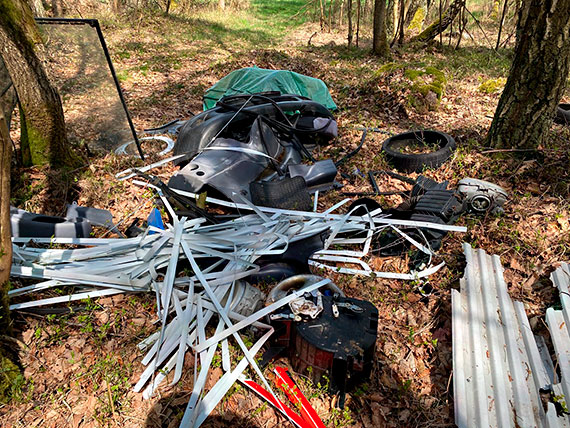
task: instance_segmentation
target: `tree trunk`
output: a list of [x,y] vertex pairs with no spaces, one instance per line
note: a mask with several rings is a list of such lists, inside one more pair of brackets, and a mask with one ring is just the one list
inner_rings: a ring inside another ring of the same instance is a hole
[[499,24],[499,28],[496,45],[495,50],[498,50],[500,46],[502,29],[503,29],[504,20],[507,12],[508,4],[508,0],[504,0],[504,3],[502,12]]
[[386,7],[386,27],[388,39],[392,37],[394,33],[394,23],[395,19],[394,14],[395,4],[396,0],[388,0],[388,3]]
[[5,119],[6,124],[9,130],[10,127],[12,113],[16,105],[16,96],[11,79],[0,56],[0,113]]
[[420,7],[422,2],[419,0],[411,0],[405,15],[404,26],[406,28],[408,28],[412,21],[416,13]]
[[398,22],[396,30],[396,34],[395,34],[393,39],[391,45],[393,45],[397,42],[398,44],[402,44],[404,39],[404,22],[405,4],[405,0],[400,0],[399,5]]
[[[10,223],[10,176],[11,154],[11,143],[7,126],[3,115],[0,115],[0,192],[1,196],[0,201],[0,335],[12,335],[12,326],[9,311],[8,294],[10,271],[12,256],[12,249]],[[0,403],[9,401],[12,388],[20,374],[20,370],[14,361],[16,357],[11,354],[0,341]]]
[[50,164],[55,167],[72,164],[73,158],[67,143],[62,105],[56,89],[51,85],[43,68],[35,52],[34,44],[41,40],[30,8],[24,0],[0,0],[0,52],[18,95],[23,115],[21,128],[22,132],[21,142],[23,153],[28,146],[30,155],[28,159],[24,159],[25,164]]
[[348,0],[347,5],[347,9],[348,29],[348,37],[347,35],[348,43],[348,47],[351,47],[353,38],[352,16],[352,4],[353,0]]
[[436,21],[430,25],[423,31],[419,35],[412,39],[414,41],[418,41],[425,42],[429,41],[433,39],[438,35],[444,32],[446,28],[450,25],[465,5],[465,0],[454,0],[449,7],[442,15],[441,18]]
[[0,334],[7,334],[11,333],[11,326],[8,309],[7,300],[8,302],[7,294],[9,281],[12,256],[12,251],[10,221],[10,177],[11,155],[11,143],[8,129],[4,117],[0,115],[0,190],[2,197],[0,200],[0,301]]
[[517,38],[514,58],[506,84],[496,110],[487,138],[489,145],[498,148],[537,148],[550,127],[554,111],[564,91],[569,72],[570,56],[570,0],[529,0],[521,6],[517,28]]
[[356,33],[356,47],[359,47],[359,37],[360,29],[361,9],[361,0],[357,0],[357,14]]
[[386,0],[375,0],[374,5],[373,37],[373,52],[378,55],[384,57],[389,56],[390,52],[387,36],[386,21]]

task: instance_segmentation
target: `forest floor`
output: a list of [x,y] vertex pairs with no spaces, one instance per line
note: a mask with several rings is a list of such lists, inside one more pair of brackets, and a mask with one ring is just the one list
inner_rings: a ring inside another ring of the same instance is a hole
[[[501,257],[510,295],[524,303],[533,328],[544,333],[544,312],[558,299],[548,277],[559,262],[570,260],[570,128],[555,125],[537,152],[495,152],[485,147],[485,136],[510,67],[511,47],[495,51],[476,28],[472,29],[475,40],[464,39],[459,47],[434,44],[427,47],[406,45],[394,50],[390,61],[370,56],[370,34],[362,35],[359,48],[347,49],[345,30],[320,31],[319,25],[289,16],[305,2],[290,0],[283,9],[266,10],[263,2],[254,2],[251,10],[229,12],[223,16],[212,12],[201,12],[190,18],[178,15],[105,18],[103,30],[137,130],[152,127],[201,111],[203,91],[234,69],[252,66],[291,70],[324,80],[338,106],[339,139],[317,153],[319,158],[337,158],[355,148],[361,137],[360,126],[374,127],[394,133],[412,129],[435,129],[451,134],[459,145],[452,158],[439,168],[422,172],[437,181],[449,180],[452,189],[462,177],[480,178],[503,186],[511,196],[501,217],[462,216],[457,223],[468,227],[467,234],[448,233],[437,256],[447,265],[429,279],[434,294],[424,299],[410,282],[331,275],[348,296],[372,301],[379,310],[379,326],[374,369],[370,381],[350,393],[345,411],[334,408],[335,397],[301,377],[296,380],[328,427],[432,427],[453,426],[450,289],[457,287],[465,265],[460,243],[465,242]],[[26,369],[14,403],[0,406],[0,427],[177,427],[191,391],[192,375],[185,376],[178,384],[161,388],[158,395],[147,401],[131,390],[143,368],[136,344],[156,329],[154,295],[126,295],[87,302],[83,311],[71,314],[42,316],[19,313],[13,315],[21,364]],[[152,196],[127,182],[116,182],[114,174],[137,162],[124,156],[92,157],[84,168],[65,173],[36,168],[14,171],[13,205],[48,214],[63,214],[66,200],[111,210],[116,222],[133,215],[144,219],[153,205]],[[287,425],[284,420],[252,394],[236,387],[215,410],[205,426],[267,427]],[[445,88],[438,111],[419,111],[411,106],[402,68],[421,69],[431,65],[446,74]],[[370,133],[361,152],[340,168],[353,178],[340,180],[347,190],[371,190],[366,179],[352,172],[391,169],[380,149],[386,134]],[[378,178],[382,190],[408,188],[390,177]],[[339,192],[332,192],[318,202],[320,211],[343,198]],[[377,199],[385,208],[396,205],[398,196]],[[168,166],[154,171],[166,180],[174,169]],[[220,368],[214,368],[207,384],[211,386],[221,374]]]

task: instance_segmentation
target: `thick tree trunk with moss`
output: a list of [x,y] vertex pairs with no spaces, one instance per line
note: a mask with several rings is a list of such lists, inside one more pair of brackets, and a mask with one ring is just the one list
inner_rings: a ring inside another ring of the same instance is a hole
[[16,95],[12,83],[11,79],[0,56],[0,115],[4,116],[8,128],[10,127],[11,117],[13,111],[16,105]]
[[569,71],[570,57],[570,0],[530,0],[522,4],[519,16],[515,54],[509,76],[496,110],[487,138],[490,145],[497,148],[537,148],[550,127],[555,109],[563,95]]
[[454,20],[465,5],[465,0],[454,0],[441,16],[441,20],[438,19],[430,25],[418,35],[411,40],[416,41],[427,42],[434,39],[438,35],[446,30],[447,28]]
[[389,56],[390,50],[387,38],[386,21],[386,0],[375,0],[374,4],[373,39],[373,49],[374,53],[380,56],[385,57]]
[[[0,114],[0,193],[2,196],[0,199],[0,336],[7,336],[12,334],[12,327],[9,312],[8,293],[10,271],[12,256],[12,249],[10,223],[10,215],[9,211],[10,205],[10,176],[11,154],[11,144],[4,116]],[[3,341],[0,341],[0,402],[5,402],[9,400],[12,387],[20,375],[20,370],[13,360],[8,350],[3,348]]]
[[49,163],[53,166],[61,166],[71,164],[73,159],[67,143],[62,105],[60,98],[55,88],[51,85],[35,51],[35,44],[41,40],[29,5],[23,0],[0,0],[0,51],[19,98],[22,114],[22,156],[25,164],[45,164]]

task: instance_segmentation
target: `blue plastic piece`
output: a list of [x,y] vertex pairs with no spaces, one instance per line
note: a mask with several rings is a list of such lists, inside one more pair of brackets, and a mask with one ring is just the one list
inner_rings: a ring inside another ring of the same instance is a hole
[[[149,226],[153,226],[162,230],[166,229],[165,228],[161,215],[160,211],[156,208],[154,208],[151,212],[148,217],[147,222]],[[156,232],[151,230],[148,234],[154,234],[158,232]]]

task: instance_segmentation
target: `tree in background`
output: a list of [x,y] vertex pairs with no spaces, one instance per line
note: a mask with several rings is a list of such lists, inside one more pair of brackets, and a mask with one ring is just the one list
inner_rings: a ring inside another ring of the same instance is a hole
[[373,52],[378,55],[384,57],[389,56],[390,50],[387,38],[386,17],[386,0],[375,0],[374,5],[373,37]]
[[562,96],[568,78],[570,59],[570,0],[528,0],[520,6],[517,28],[517,38],[514,58],[506,84],[498,104],[487,138],[490,145],[497,148],[537,148],[550,127],[554,111]]
[[41,39],[30,7],[25,0],[0,0],[0,54],[10,75],[20,103],[21,119],[21,148],[24,165],[39,164],[50,164],[55,167],[73,164],[73,158],[67,141],[61,100],[56,90],[51,84],[36,54],[35,46]]
[[439,19],[434,22],[413,39],[422,42],[427,42],[434,39],[438,35],[444,32],[447,28],[454,20],[460,12],[465,6],[466,0],[454,0],[450,5],[443,13]]

